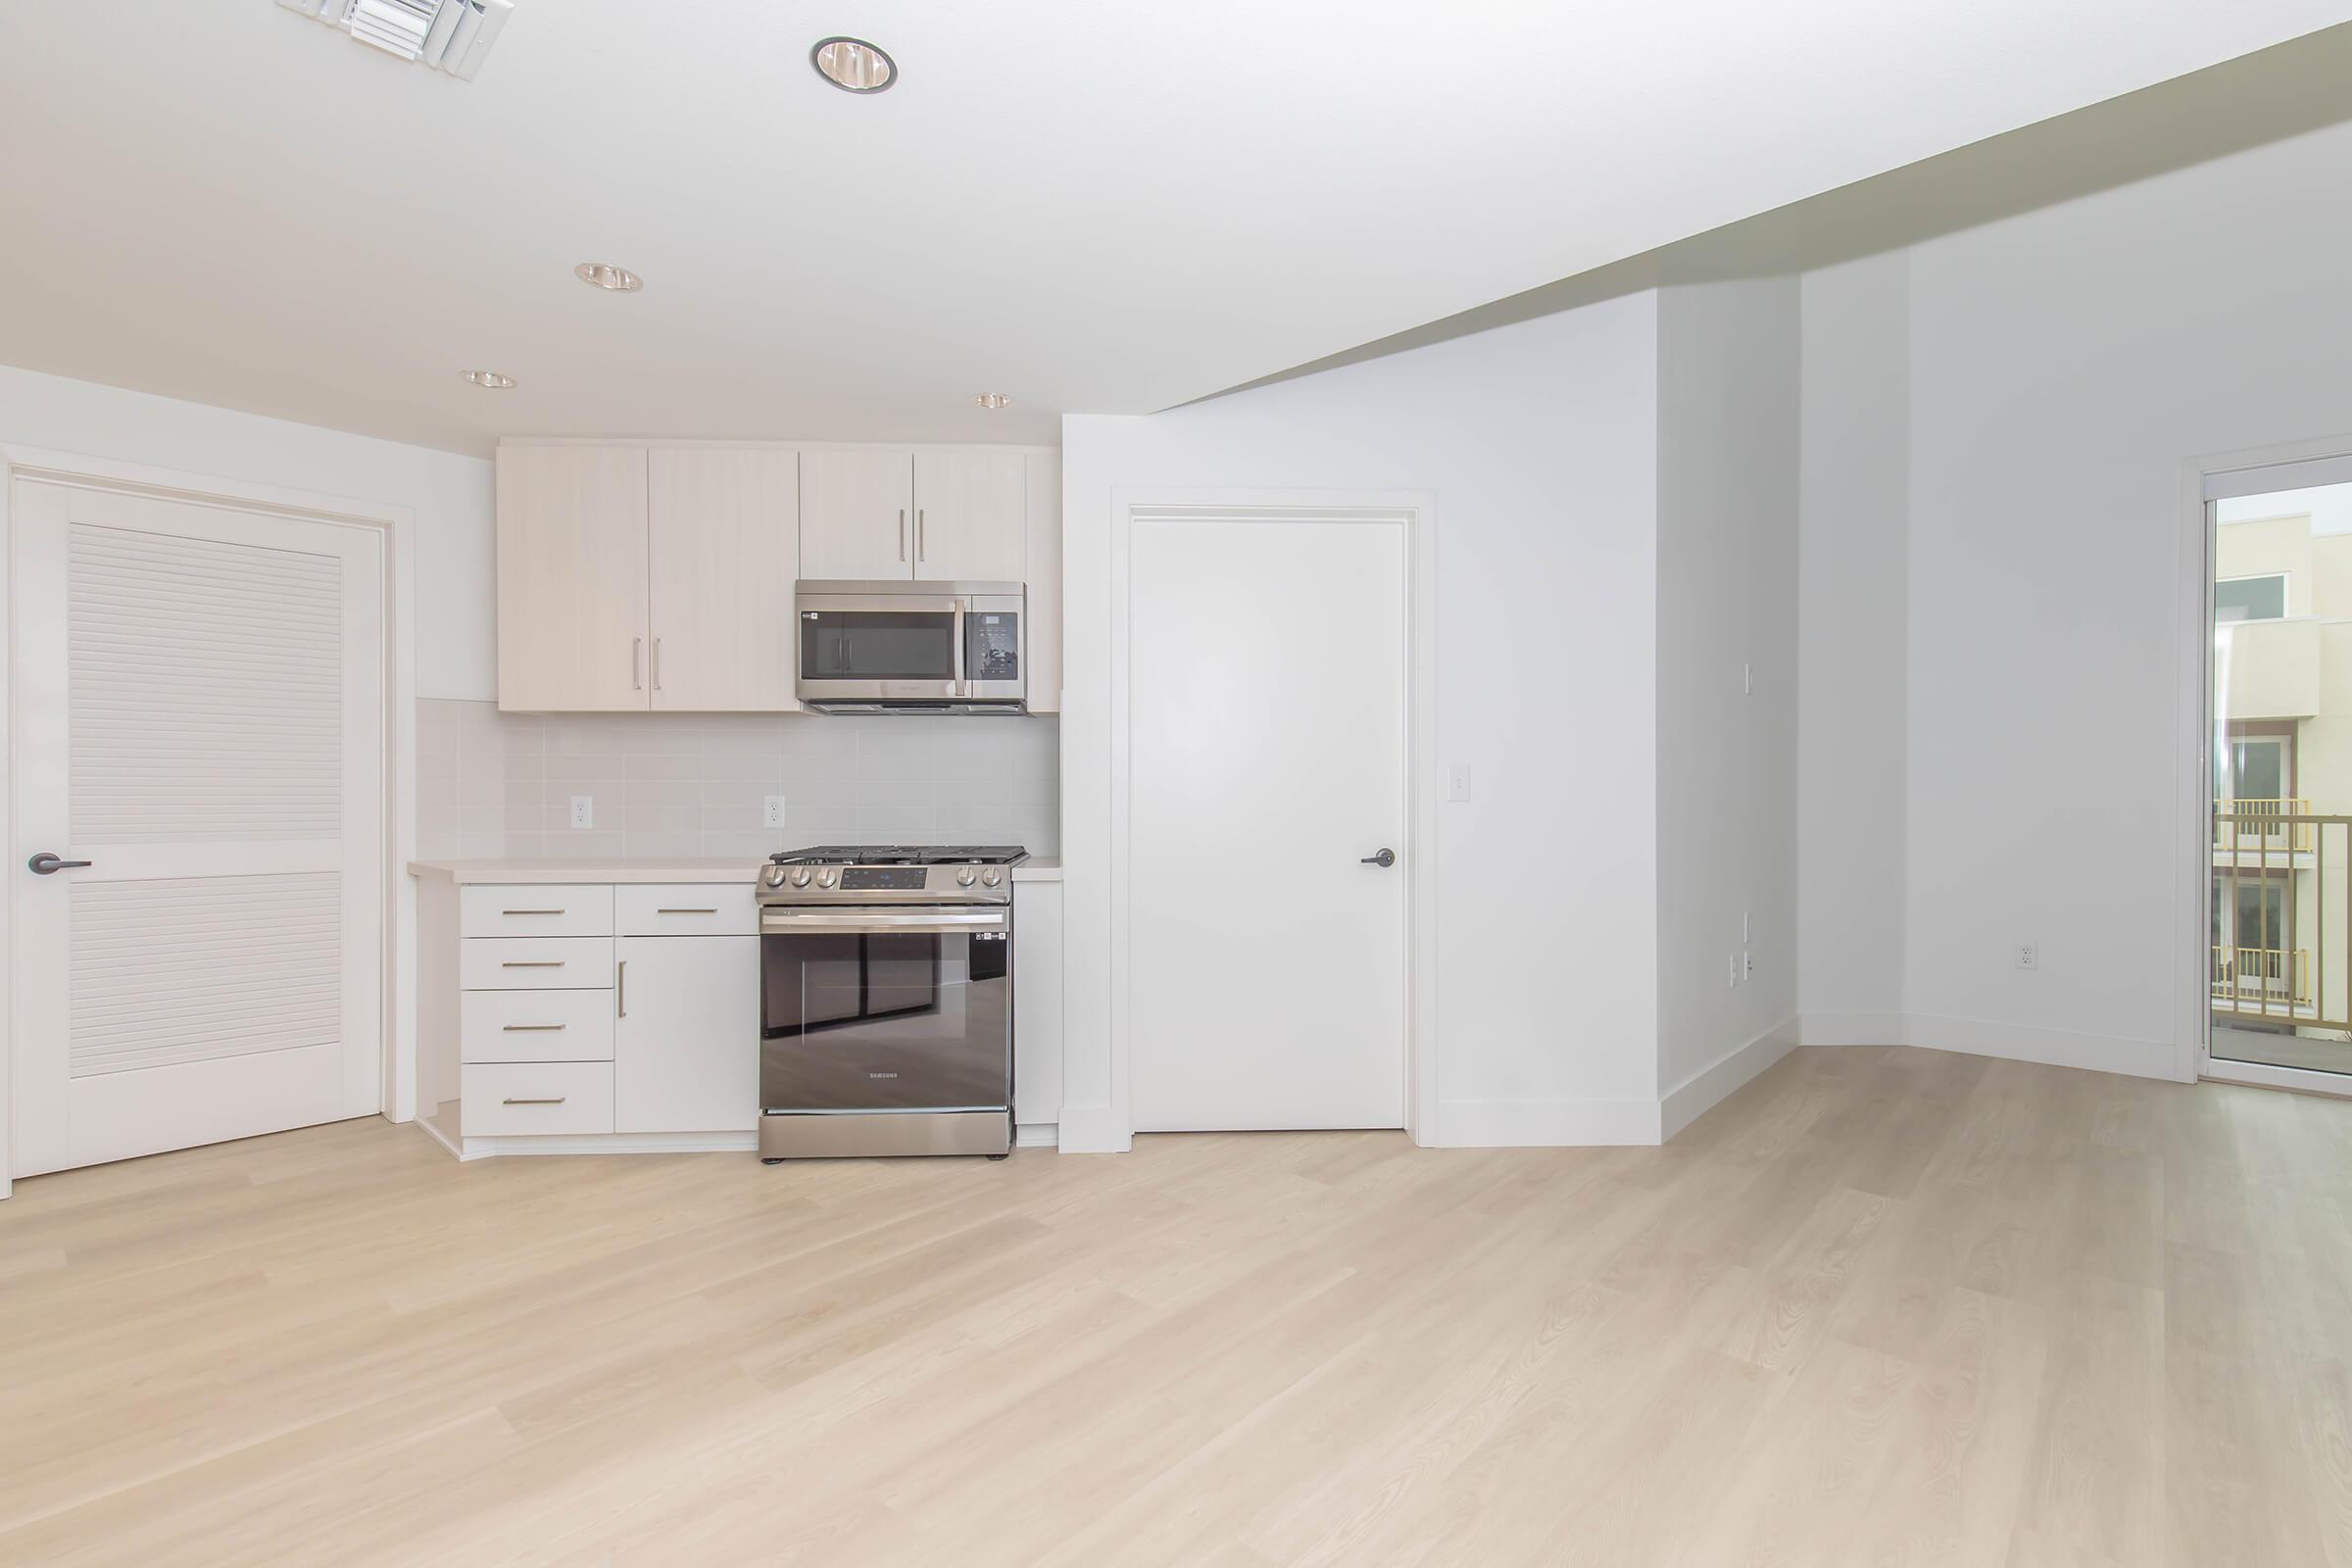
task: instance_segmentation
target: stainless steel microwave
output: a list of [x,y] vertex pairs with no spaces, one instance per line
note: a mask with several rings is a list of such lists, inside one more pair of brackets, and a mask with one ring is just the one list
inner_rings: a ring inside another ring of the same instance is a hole
[[1025,710],[1026,644],[1025,590],[1019,583],[803,580],[796,585],[798,698],[805,706],[821,712],[933,712],[1019,713]]

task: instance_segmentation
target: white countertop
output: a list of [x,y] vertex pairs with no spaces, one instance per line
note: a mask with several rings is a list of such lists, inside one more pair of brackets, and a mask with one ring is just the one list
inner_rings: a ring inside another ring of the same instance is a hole
[[[760,864],[737,858],[708,858],[648,859],[531,858],[503,858],[414,861],[407,866],[411,874],[443,878],[459,884],[611,884],[749,883],[756,877]],[[1062,880],[1061,859],[1057,857],[1034,857],[1011,869],[1013,882]]]

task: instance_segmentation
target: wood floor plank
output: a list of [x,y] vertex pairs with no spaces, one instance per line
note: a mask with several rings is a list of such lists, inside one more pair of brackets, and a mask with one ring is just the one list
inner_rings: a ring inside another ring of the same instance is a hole
[[0,1560],[77,1568],[119,1564],[851,1565],[860,1568],[1375,1564],[1831,1564],[2352,1568],[2352,1102],[2128,1080],[1928,1051],[1797,1050],[1662,1150],[1419,1150],[1393,1132],[1154,1136],[1124,1157],[818,1162],[766,1169],[736,1155],[453,1161],[417,1130],[363,1120],[22,1182],[0,1211]]

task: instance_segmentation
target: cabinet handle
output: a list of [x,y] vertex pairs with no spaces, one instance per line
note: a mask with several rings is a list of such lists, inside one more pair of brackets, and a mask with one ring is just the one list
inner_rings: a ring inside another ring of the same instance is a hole
[[502,968],[564,967],[567,960],[506,960],[501,963]]
[[538,916],[559,915],[567,912],[562,908],[509,908],[502,910],[502,914],[508,916],[515,916],[534,915]]
[[716,908],[710,907],[694,908],[676,907],[662,907],[657,910],[658,914],[667,915],[678,914],[714,914],[718,912]]
[[903,563],[907,559],[906,512],[902,508],[899,512],[899,558]]
[[507,1097],[502,1103],[509,1105],[558,1104],[565,1102],[566,1097],[540,1097],[534,1098]]
[[917,508],[916,513],[915,537],[916,555],[918,562],[927,559],[925,516],[925,510]]
[[627,959],[619,960],[616,969],[616,1017],[626,1017],[625,999],[625,973]]
[[632,644],[632,690],[644,690],[642,663],[644,638],[634,638]]
[[562,1031],[568,1026],[564,1023],[555,1023],[551,1024],[509,1024],[502,1027],[505,1032],[529,1032]]
[[652,686],[655,691],[660,691],[662,687],[660,667],[660,657],[662,640],[657,636],[653,640],[651,664]]

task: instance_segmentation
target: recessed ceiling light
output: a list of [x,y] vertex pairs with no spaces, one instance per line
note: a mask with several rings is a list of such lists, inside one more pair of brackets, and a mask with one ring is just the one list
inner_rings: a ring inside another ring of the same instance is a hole
[[810,52],[814,69],[828,81],[846,91],[861,94],[879,93],[894,84],[899,74],[892,57],[873,44],[853,37],[837,36],[820,40]]
[[988,410],[1001,410],[1007,406],[1011,401],[1008,395],[1001,393],[984,393],[976,396],[974,400],[977,405]]
[[590,262],[579,264],[573,270],[582,281],[608,291],[628,292],[640,291],[643,286],[643,278],[625,269],[608,264]]
[[514,378],[493,370],[475,369],[463,372],[463,379],[474,385],[488,389],[511,389],[517,384]]

